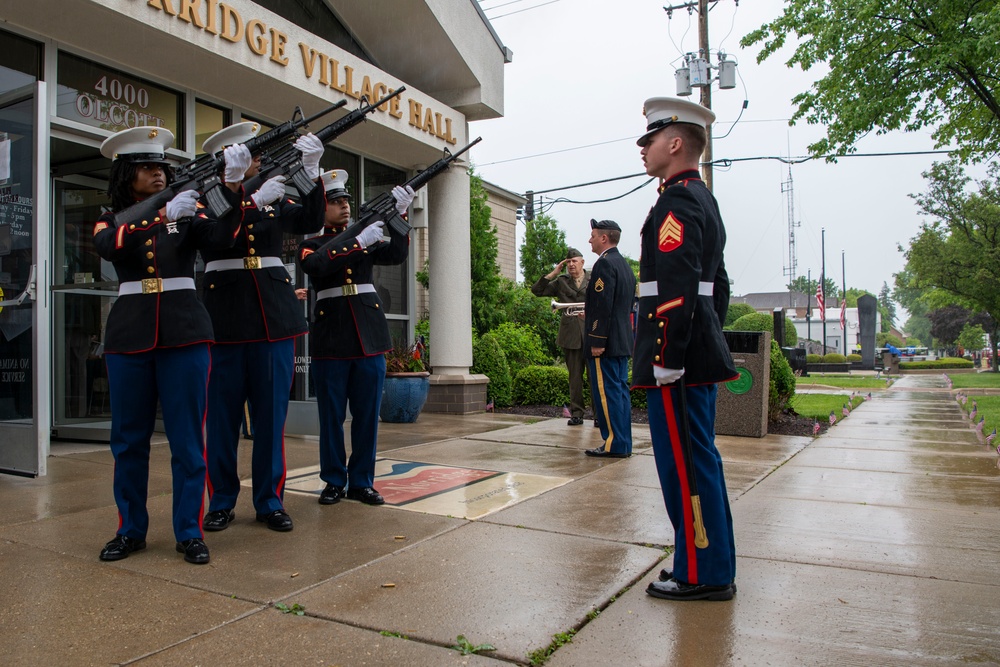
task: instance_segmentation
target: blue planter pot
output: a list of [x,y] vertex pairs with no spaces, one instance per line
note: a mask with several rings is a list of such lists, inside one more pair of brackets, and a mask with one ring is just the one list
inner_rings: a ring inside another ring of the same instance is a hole
[[429,390],[429,373],[408,373],[387,375],[385,379],[380,410],[380,417],[383,422],[394,423],[412,423],[416,421],[427,399]]

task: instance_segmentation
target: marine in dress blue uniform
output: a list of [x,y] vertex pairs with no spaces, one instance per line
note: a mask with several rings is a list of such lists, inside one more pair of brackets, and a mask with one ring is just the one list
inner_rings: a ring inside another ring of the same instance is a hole
[[[665,504],[675,532],[673,571],[666,570],[646,590],[652,596],[673,600],[731,600],[735,591],[735,551],[732,522],[721,457],[715,445],[716,383],[734,379],[738,375],[721,330],[729,303],[729,284],[723,257],[726,235],[717,202],[700,177],[698,164],[714,114],[700,105],[674,98],[653,98],[646,101],[647,132],[638,140],[647,174],[661,178],[659,196],[643,225],[641,239],[639,305],[633,372],[633,387],[646,388],[652,444]],[[702,539],[699,510],[708,544]],[[681,411],[686,401],[687,415]]]
[[[207,426],[207,460],[209,479],[209,510],[203,522],[206,531],[222,531],[233,521],[240,484],[237,468],[237,451],[245,413],[252,420],[252,490],[256,519],[275,531],[291,531],[294,525],[282,502],[286,475],[284,429],[294,371],[294,338],[305,334],[309,327],[281,257],[283,234],[316,234],[323,226],[325,207],[324,189],[319,185],[299,203],[285,193],[284,176],[275,176],[242,201],[243,225],[233,247],[201,250],[205,263],[204,303],[212,319],[216,343],[212,348],[212,370],[209,383]],[[219,131],[206,140],[202,149],[211,154],[254,137],[261,127],[255,122],[241,122]],[[310,134],[296,139],[307,175],[319,182],[319,161],[325,149],[321,141]],[[259,171],[260,157],[255,155],[245,177],[254,177]]]
[[588,456],[622,458],[630,456],[632,449],[631,422],[631,400],[628,382],[628,363],[633,347],[631,312],[636,283],[634,272],[616,247],[622,230],[616,222],[608,220],[591,220],[591,249],[600,256],[592,268],[585,299],[585,316],[584,347],[587,354],[588,372],[596,421],[604,441],[603,445],[585,452]]
[[[327,200],[326,223],[323,234],[306,240],[299,247],[299,259],[302,269],[310,278],[314,309],[310,338],[311,370],[316,393],[320,424],[320,477],[326,483],[318,501],[321,505],[335,504],[345,497],[373,505],[384,504],[384,499],[374,488],[377,430],[386,365],[384,353],[393,346],[382,303],[372,282],[374,266],[400,264],[408,257],[409,238],[379,220],[355,234],[345,235],[344,230],[350,220],[350,203],[346,187],[347,173],[339,169],[323,174]],[[395,214],[404,215],[413,197],[413,189],[396,186],[392,192],[397,204]],[[344,427],[348,407],[352,417],[350,459],[346,454]],[[382,240],[386,229],[389,233],[389,242]]]
[[[117,535],[101,550],[100,560],[118,560],[146,547],[149,519],[146,507],[149,470],[150,442],[159,401],[171,452],[173,487],[173,526],[177,549],[189,563],[207,564],[210,554],[203,540],[201,520],[206,479],[204,424],[209,370],[209,347],[213,340],[211,319],[195,293],[194,265],[198,249],[231,247],[241,224],[241,179],[250,162],[249,152],[233,149],[226,152],[225,194],[234,209],[221,220],[214,220],[193,191],[180,192],[154,216],[118,226],[114,214],[104,214],[94,226],[94,243],[101,257],[113,263],[119,282],[119,294],[108,316],[105,344],[112,416],[111,449],[115,459],[114,493],[119,515]],[[169,186],[172,175],[163,151],[173,143],[173,134],[163,128],[139,127],[116,133],[101,145],[102,154],[113,159],[109,190],[113,207],[118,211]]]

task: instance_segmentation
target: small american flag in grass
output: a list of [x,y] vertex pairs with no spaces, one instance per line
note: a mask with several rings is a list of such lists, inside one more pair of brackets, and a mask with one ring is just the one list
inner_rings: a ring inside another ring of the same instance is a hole
[[837,419],[834,411],[832,409],[829,416],[829,421],[830,425],[832,425],[836,423]]
[[572,416],[571,412],[567,404],[564,404],[562,413],[563,417],[568,418]]
[[492,412],[494,409],[494,403],[493,399],[489,399],[491,400],[486,404],[485,408],[487,412]]
[[[997,430],[995,426],[991,433],[987,435],[985,441],[987,445],[991,445],[996,438],[997,434]],[[999,455],[1000,453],[1000,444],[997,448]]]
[[845,404],[842,408],[842,415],[845,417],[849,416],[850,410],[847,404]]
[[976,425],[976,428],[978,432],[983,432],[984,428],[985,417],[983,416],[982,416]]
[[[817,420],[814,423],[813,430],[813,434],[814,436],[819,434],[820,430],[820,425]],[[994,431],[994,436],[995,434],[995,429]]]

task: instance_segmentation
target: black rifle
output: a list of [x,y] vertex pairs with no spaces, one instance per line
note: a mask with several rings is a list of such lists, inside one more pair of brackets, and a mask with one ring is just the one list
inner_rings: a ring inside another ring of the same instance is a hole
[[[311,193],[318,184],[306,176],[301,160],[301,152],[294,147],[294,143],[288,143],[276,151],[265,153],[262,157],[262,164],[257,175],[243,182],[244,192],[255,193],[267,179],[283,174],[290,179],[298,192],[303,197]],[[379,107],[400,94],[406,89],[401,85],[398,89],[374,103],[369,104],[367,98],[363,96],[360,101],[361,106],[313,134],[325,145],[367,119],[367,114],[372,113]]]
[[[229,213],[232,208],[222,190],[224,186],[220,174],[226,165],[222,152],[215,154],[204,154],[175,168],[175,180],[162,191],[115,214],[115,227],[153,218],[162,207],[179,193],[186,190],[195,190],[205,196],[209,209],[215,218],[219,218]],[[253,155],[286,144],[292,136],[297,136],[298,129],[344,105],[346,101],[341,101],[308,118],[304,117],[300,108],[296,107],[291,119],[258,136],[252,138],[243,143]]]
[[[388,221],[389,225],[399,234],[408,234],[412,227],[402,217],[396,214],[396,201],[390,192],[384,192],[361,205],[356,223],[343,232],[346,239],[352,235],[347,233],[354,229],[354,236],[369,225],[378,220]],[[479,137],[455,153],[451,153],[446,147],[444,151],[444,156],[436,162],[418,173],[405,183],[402,187],[410,186],[415,192],[435,177],[448,169],[453,162],[483,139]]]

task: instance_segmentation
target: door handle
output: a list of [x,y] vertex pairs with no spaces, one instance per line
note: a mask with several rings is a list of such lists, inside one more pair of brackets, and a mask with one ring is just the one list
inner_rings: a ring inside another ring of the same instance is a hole
[[30,268],[29,275],[26,286],[20,295],[14,299],[0,300],[0,308],[11,306],[16,306],[20,305],[28,298],[35,301],[36,293],[36,265],[32,264]]

